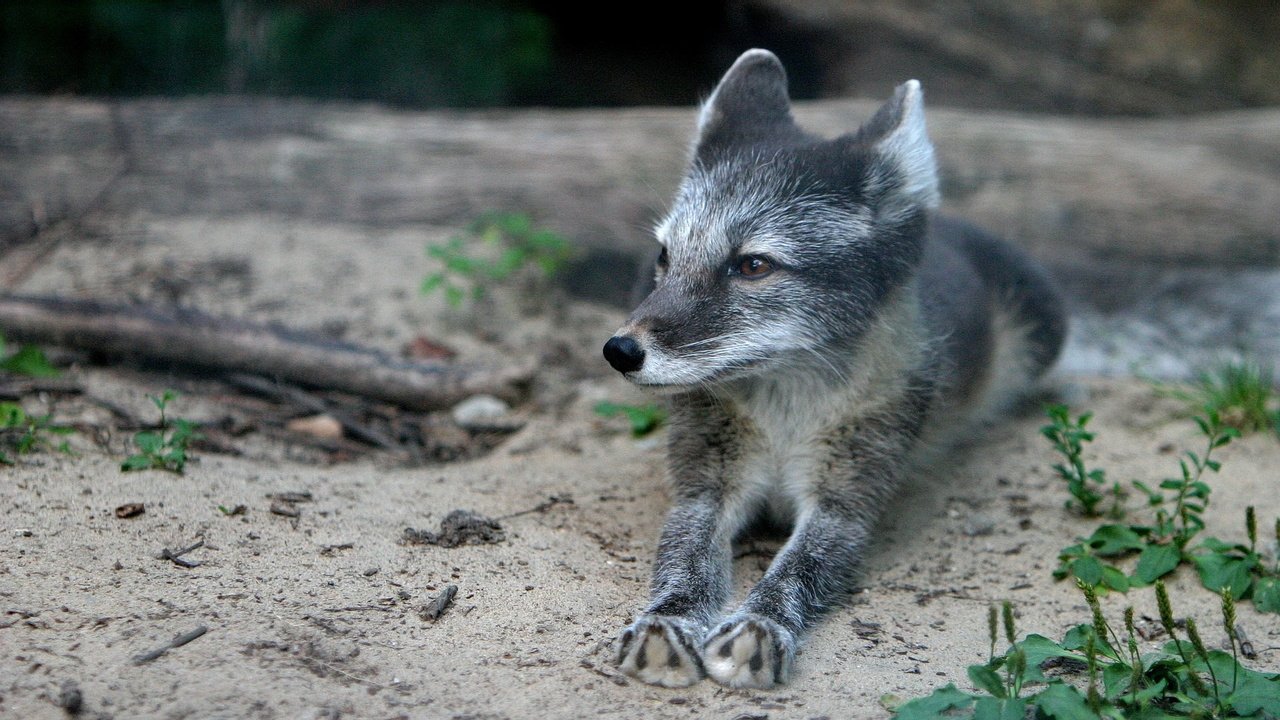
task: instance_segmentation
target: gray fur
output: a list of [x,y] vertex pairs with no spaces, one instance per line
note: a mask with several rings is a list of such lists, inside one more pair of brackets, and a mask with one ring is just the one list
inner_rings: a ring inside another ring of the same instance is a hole
[[[905,474],[961,420],[1007,400],[1011,389],[1025,388],[1055,361],[1066,327],[1061,304],[1043,272],[1016,250],[961,222],[932,217],[938,196],[934,153],[926,133],[920,84],[910,80],[860,131],[828,141],[799,130],[791,117],[782,65],[767,51],[753,49],[734,63],[701,111],[690,170],[656,236],[665,249],[653,290],[606,348],[606,357],[632,381],[671,396],[669,471],[675,502],[662,532],[648,606],[619,638],[620,669],[647,682],[670,686],[689,685],[707,675],[731,687],[771,687],[789,679],[798,641],[829,609],[846,599],[879,514]],[[733,539],[761,516],[791,528],[790,538],[741,605],[727,614]]]

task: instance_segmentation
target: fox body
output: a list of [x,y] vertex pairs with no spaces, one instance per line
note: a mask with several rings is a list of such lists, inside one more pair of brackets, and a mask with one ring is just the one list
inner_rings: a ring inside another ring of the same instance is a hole
[[[670,395],[669,474],[675,498],[660,538],[649,604],[618,638],[618,664],[624,672],[656,685],[685,686],[709,675],[726,686],[765,688],[788,681],[799,638],[829,609],[846,598],[878,515],[902,478],[961,421],[988,411],[1030,384],[1054,362],[1063,339],[1066,316],[1044,273],[1021,253],[971,226],[933,214],[938,198],[935,159],[925,128],[920,84],[910,80],[858,131],[827,141],[800,130],[791,116],[784,69],[770,52],[752,49],[734,63],[700,111],[689,171],[656,234],[661,246],[654,289],[605,347],[605,358],[632,382]],[[759,519],[790,527],[790,537],[740,606],[728,612],[733,538]]]

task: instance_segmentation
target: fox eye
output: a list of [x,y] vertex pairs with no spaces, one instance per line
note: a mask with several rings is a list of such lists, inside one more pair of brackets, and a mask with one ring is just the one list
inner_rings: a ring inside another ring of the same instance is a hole
[[663,246],[658,255],[656,262],[657,267],[662,270],[666,270],[669,263],[667,247]]
[[735,267],[736,272],[741,276],[748,279],[760,279],[772,273],[775,268],[772,262],[768,259],[764,257],[756,255],[747,255],[737,259]]

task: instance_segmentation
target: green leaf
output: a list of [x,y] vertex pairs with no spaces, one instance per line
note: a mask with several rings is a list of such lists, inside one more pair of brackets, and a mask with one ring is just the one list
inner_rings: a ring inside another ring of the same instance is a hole
[[1035,707],[1046,716],[1060,720],[1097,720],[1097,715],[1091,711],[1086,700],[1075,687],[1061,683],[1055,683],[1046,688],[1034,697]]
[[440,288],[445,283],[445,276],[440,273],[436,273],[425,278],[419,291],[423,294],[428,294]]
[[1103,669],[1102,675],[1103,679],[1104,694],[1107,699],[1115,699],[1128,690],[1132,677],[1132,667],[1124,661],[1108,663]]
[[[1239,666],[1238,671],[1238,683],[1234,692],[1230,695],[1228,702],[1237,716],[1248,716],[1261,712],[1266,719],[1280,717],[1280,675],[1262,673]],[[1226,672],[1220,672],[1219,677],[1229,676],[1231,666],[1227,665]],[[1232,659],[1226,655],[1227,661]]]
[[9,402],[0,402],[0,429],[7,429],[23,427],[27,421],[27,416],[24,410],[20,406],[15,403]]
[[1090,556],[1085,556],[1075,560],[1071,564],[1072,574],[1086,584],[1092,586],[1096,586],[1101,582],[1102,576],[1102,564],[1097,558]]
[[1090,636],[1094,636],[1095,650],[1098,656],[1119,657],[1106,638],[1096,638],[1092,624],[1081,624],[1070,629],[1064,636],[1061,646],[1066,650],[1071,650],[1081,654],[1074,656],[1081,661],[1085,661],[1084,653]]
[[1027,710],[1027,700],[1018,698],[979,697],[975,704],[972,720],[1023,720]]
[[509,276],[521,267],[526,261],[526,253],[518,248],[509,248],[503,252],[497,261],[486,269],[486,273],[492,280],[502,280]]
[[1149,584],[1171,572],[1177,567],[1182,558],[1181,550],[1173,544],[1166,545],[1149,545],[1141,552],[1135,571],[1135,576],[1144,583]]
[[469,276],[476,274],[479,264],[477,260],[464,256],[451,256],[444,260],[445,267],[449,270],[460,275]]
[[1207,537],[1201,542],[1200,547],[1206,548],[1215,553],[1226,554],[1234,552],[1247,553],[1249,549],[1242,545],[1225,542],[1215,537]]
[[121,471],[132,471],[150,469],[152,466],[152,458],[142,455],[132,455],[125,459],[121,466]]
[[1252,600],[1257,610],[1263,612],[1280,613],[1280,578],[1270,577],[1264,577],[1255,579],[1252,595]]
[[1108,565],[1103,567],[1102,574],[1102,584],[1107,587],[1118,592],[1127,593],[1131,586],[1130,579],[1121,571],[1114,567]]
[[652,404],[641,406],[637,406],[606,401],[602,401],[594,407],[594,412],[603,417],[611,417],[621,414],[627,417],[631,425],[633,436],[640,437],[647,434],[657,428],[666,419],[666,412],[661,407]]
[[59,371],[53,367],[41,350],[31,345],[23,345],[15,354],[0,361],[0,369],[17,374],[35,377],[53,377],[58,375]]
[[504,213],[492,217],[489,221],[490,225],[509,235],[518,236],[524,236],[530,233],[532,229],[532,220],[528,215],[521,213]]
[[1133,480],[1132,484],[1147,496],[1148,503],[1152,505],[1157,505],[1163,502],[1164,498],[1162,494],[1152,488],[1144,482],[1137,480]]
[[1086,541],[1093,549],[1095,554],[1101,556],[1112,556],[1143,549],[1147,545],[1142,537],[1128,526],[1111,524],[1099,527]]
[[952,683],[944,687],[936,690],[927,697],[913,699],[900,705],[894,710],[896,720],[938,720],[946,711],[955,709],[964,710],[974,703],[974,697],[957,689]]
[[1007,694],[1003,682],[997,673],[990,667],[986,665],[970,665],[967,670],[968,676],[975,686],[997,698],[1006,698]]
[[163,447],[163,438],[159,433],[148,431],[143,431],[135,434],[134,439],[134,443],[143,453],[152,455],[160,453]]
[[1224,588],[1229,588],[1233,597],[1239,599],[1249,590],[1252,580],[1248,564],[1244,558],[1210,552],[1191,556],[1196,565],[1203,585],[1216,593],[1221,593]]
[[1047,637],[1037,634],[1028,634],[1018,645],[1025,655],[1027,669],[1023,678],[1030,681],[1044,681],[1044,676],[1040,666],[1047,660],[1051,658],[1067,658],[1084,663],[1085,659],[1082,655],[1063,648],[1060,644]]

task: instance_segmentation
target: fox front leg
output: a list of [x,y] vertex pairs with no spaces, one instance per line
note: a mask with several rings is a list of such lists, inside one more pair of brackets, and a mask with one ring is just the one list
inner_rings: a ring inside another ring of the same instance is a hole
[[721,503],[707,497],[679,503],[668,515],[659,544],[659,551],[652,583],[651,601],[634,623],[621,634],[618,645],[618,665],[623,672],[649,683],[671,687],[692,685],[706,675],[700,652],[707,629],[727,598],[732,553],[730,543],[732,529],[726,528]]
[[922,411],[914,415],[903,413],[893,417],[847,422],[825,439],[826,456],[816,463],[800,501],[800,512],[791,536],[738,610],[712,628],[704,642],[703,660],[707,673],[717,682],[730,687],[769,688],[789,681],[799,639],[827,610],[844,602],[853,588],[862,553],[881,508],[892,492],[924,420]]
[[769,688],[789,681],[800,636],[830,607],[840,602],[851,588],[853,575],[867,536],[865,525],[842,522],[825,511],[816,510],[801,518],[789,540],[739,609],[712,628],[704,642],[703,661],[708,674],[718,683],[734,688]]

